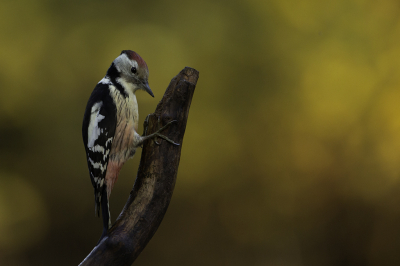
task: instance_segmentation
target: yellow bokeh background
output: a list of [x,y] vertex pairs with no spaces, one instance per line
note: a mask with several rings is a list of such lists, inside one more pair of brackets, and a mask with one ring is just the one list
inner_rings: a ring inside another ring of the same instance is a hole
[[[171,1],[51,1],[47,0],[19,1],[2,0],[0,7],[0,265],[78,265],[95,245],[102,230],[101,219],[94,217],[93,191],[89,178],[81,133],[81,124],[86,103],[95,85],[103,76],[114,58],[124,49],[135,50],[146,60],[150,71],[149,83],[156,97],[152,98],[141,92],[137,92],[140,114],[140,133],[145,115],[153,112],[171,79],[186,66],[198,69],[200,76],[192,103],[184,140],[177,182],[171,204],[159,229],[134,265],[278,265],[282,266],[321,265],[400,265],[400,77],[400,3],[393,0],[374,1],[358,0],[325,2],[315,0],[295,1],[291,0]],[[112,219],[117,217],[125,202],[133,185],[141,152],[123,168],[110,200]]]

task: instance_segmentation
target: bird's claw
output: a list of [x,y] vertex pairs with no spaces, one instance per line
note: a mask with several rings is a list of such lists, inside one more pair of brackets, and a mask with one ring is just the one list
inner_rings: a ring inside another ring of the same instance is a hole
[[[157,136],[154,139],[154,141],[156,145],[160,145],[162,143],[157,142],[157,137],[161,138],[174,145],[179,146],[179,145],[180,144],[176,143],[164,135],[163,135],[159,133],[168,127],[173,123],[177,122],[177,120],[172,120],[167,123],[167,124],[160,128],[154,133]],[[158,120],[158,125],[161,126],[160,119],[159,117]]]
[[[170,139],[164,135],[157,133],[156,136],[161,138],[174,145],[179,146],[179,144],[174,142],[174,141]],[[157,142],[156,138],[154,141],[156,144],[156,145],[160,145],[162,143]]]

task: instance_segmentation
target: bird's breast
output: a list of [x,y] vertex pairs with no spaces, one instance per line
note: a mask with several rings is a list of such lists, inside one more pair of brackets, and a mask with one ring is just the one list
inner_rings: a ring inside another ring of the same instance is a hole
[[118,95],[114,98],[117,109],[117,120],[115,133],[113,142],[110,154],[110,158],[112,158],[117,161],[123,162],[127,160],[131,156],[134,145],[134,141],[135,133],[138,129],[138,108],[136,98],[133,93],[127,97],[123,97],[122,95]]

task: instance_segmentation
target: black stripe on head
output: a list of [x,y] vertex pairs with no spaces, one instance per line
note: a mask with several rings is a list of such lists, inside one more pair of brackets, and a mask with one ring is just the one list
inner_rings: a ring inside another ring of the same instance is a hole
[[120,77],[120,73],[117,69],[114,63],[114,61],[109,68],[106,75],[108,76],[113,84],[125,98],[129,96],[128,95],[123,88],[121,84],[116,81],[117,78]]
[[111,78],[109,79],[115,79],[121,76],[120,75],[120,74],[115,65],[114,62],[113,62],[109,68],[107,72],[107,76]]

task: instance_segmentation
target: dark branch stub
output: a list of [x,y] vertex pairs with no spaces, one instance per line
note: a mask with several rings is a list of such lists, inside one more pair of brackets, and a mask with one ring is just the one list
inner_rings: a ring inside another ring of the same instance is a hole
[[145,136],[155,132],[159,127],[159,122],[164,125],[173,120],[178,120],[161,133],[180,145],[179,146],[171,144],[160,138],[156,141],[162,145],[157,145],[154,140],[146,140],[143,145],[142,154],[137,176],[135,183],[125,206],[114,224],[110,229],[107,236],[103,238],[79,266],[98,265],[112,265],[127,266],[132,264],[158,229],[170,202],[175,184],[180,158],[183,138],[185,131],[191,102],[199,75],[198,71],[192,68],[186,67],[175,77],[171,81],[162,99],[158,105],[155,112],[147,117],[145,123]]

